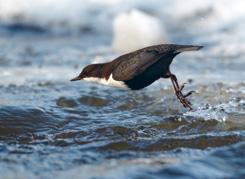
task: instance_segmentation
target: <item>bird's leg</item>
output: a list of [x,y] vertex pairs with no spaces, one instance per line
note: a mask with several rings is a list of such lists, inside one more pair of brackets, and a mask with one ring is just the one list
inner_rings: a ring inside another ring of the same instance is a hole
[[175,77],[172,77],[171,79],[175,92],[176,95],[179,100],[185,108],[191,108],[190,105],[191,105],[189,101],[186,99],[184,97],[182,93],[176,80],[175,81]]
[[184,103],[182,98],[180,94],[181,92],[179,88],[179,85],[178,85],[176,76],[171,74],[170,77],[171,81],[175,91],[175,93],[177,97],[184,106],[185,108],[186,106],[186,104]]
[[180,87],[178,83],[177,79],[175,75],[169,72],[167,75],[169,76],[173,85],[175,92],[176,95],[179,100],[185,108],[189,108],[191,111],[192,109],[190,101],[189,101],[185,98],[189,96],[194,92],[192,91],[188,92],[185,96],[184,94],[183,96],[182,91],[184,89],[184,85],[186,84],[184,84]]
[[[172,78],[175,84],[176,88],[177,89],[179,94],[183,97],[185,98],[189,96],[193,93],[196,91],[191,91],[184,95],[183,95],[182,91],[184,88],[186,83],[185,82],[182,86],[181,84],[181,87],[179,87],[177,79],[175,75],[173,74],[171,74],[170,79],[172,75]],[[188,100],[189,104],[192,104],[189,102]]]
[[183,98],[182,98],[180,93],[181,93],[178,88],[178,84],[176,84],[174,80],[171,78],[171,81],[173,85],[175,93],[180,102],[182,103],[184,107],[188,107],[187,106],[183,100]]

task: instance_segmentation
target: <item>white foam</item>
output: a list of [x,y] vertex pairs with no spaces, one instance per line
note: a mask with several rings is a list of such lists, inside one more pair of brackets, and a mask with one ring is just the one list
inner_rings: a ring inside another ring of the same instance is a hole
[[244,100],[238,100],[235,98],[233,99],[232,99],[228,102],[219,104],[212,106],[207,104],[207,105],[203,107],[199,107],[197,110],[193,111],[189,111],[183,114],[185,116],[191,116],[196,118],[200,118],[207,121],[208,120],[215,120],[219,122],[226,122],[229,118],[229,114],[232,113],[236,113],[240,112],[238,106],[240,106],[244,105]]
[[[168,6],[161,8],[163,9],[159,12],[163,15],[160,16],[167,16],[173,24],[179,23],[180,26],[184,25],[189,26],[191,25],[190,32],[192,29],[196,32],[214,32],[219,29],[225,28],[235,24],[239,23],[240,20],[244,20],[245,14],[244,8],[245,6],[245,1],[241,0],[232,1],[228,0],[215,0],[217,1],[210,0],[206,0],[201,2],[194,0],[189,0],[187,4],[185,1],[179,0],[175,0],[168,3]],[[188,22],[188,18],[191,19],[191,23]]]
[[118,3],[122,1],[123,0],[94,0],[94,2],[101,4],[109,5],[113,5]]
[[[60,81],[66,81],[68,82],[74,74],[73,75],[74,71],[72,68],[68,68],[63,66],[54,67],[49,67],[42,68],[36,67],[24,67],[18,68],[20,67],[15,67],[7,68],[1,67],[0,70],[3,73],[0,73],[0,79],[1,77],[0,85],[6,86],[10,85],[14,85],[18,86],[27,84],[35,81],[35,82]],[[68,75],[63,75],[66,74]]]
[[10,0],[6,1],[4,0],[0,0],[0,6],[1,8],[0,13],[0,17],[3,22],[12,23],[19,23],[36,25],[50,29],[58,32],[69,31],[67,30],[78,31],[83,27],[92,27],[100,22],[100,14],[97,13],[93,14],[90,12],[101,12],[102,8],[98,7],[103,5],[95,1],[71,0],[58,0],[60,1],[52,0]]
[[244,39],[244,27],[245,13],[244,9],[245,5],[245,0],[239,0],[234,1],[226,0],[205,0],[201,2],[194,0],[185,1],[181,0],[164,0],[164,4],[161,0],[144,1],[138,0],[93,0],[89,1],[79,0],[19,0],[0,0],[0,26],[4,23],[8,24],[17,23],[37,26],[46,29],[50,32],[66,34],[61,32],[81,33],[86,32],[100,33],[101,37],[112,40],[113,47],[121,52],[125,52],[158,43],[165,43],[169,39],[176,43],[187,42],[190,34],[196,37],[190,40],[198,44],[209,44],[219,42],[225,44],[226,49],[229,44],[234,41],[234,47],[235,51],[225,50],[229,53],[234,53],[241,50]]
[[128,13],[123,13],[118,15],[115,19],[113,23],[113,34],[114,32],[113,46],[116,50],[124,52],[135,50],[147,46],[155,44],[163,43],[166,38],[165,33],[165,32],[161,26],[161,22],[155,17],[149,15],[138,10],[133,10]]

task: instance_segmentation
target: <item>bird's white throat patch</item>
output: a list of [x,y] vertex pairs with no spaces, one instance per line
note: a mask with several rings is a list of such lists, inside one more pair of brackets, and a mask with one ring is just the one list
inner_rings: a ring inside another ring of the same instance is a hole
[[111,86],[123,88],[128,88],[126,84],[122,81],[117,81],[113,79],[112,74],[111,74],[108,80],[107,80],[103,78],[91,77],[84,78],[82,79],[86,81],[98,83]]

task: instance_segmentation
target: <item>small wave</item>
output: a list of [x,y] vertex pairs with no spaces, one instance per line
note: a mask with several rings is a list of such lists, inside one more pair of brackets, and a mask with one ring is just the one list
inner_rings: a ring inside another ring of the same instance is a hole
[[5,31],[11,33],[27,33],[40,34],[47,33],[48,31],[48,30],[42,27],[30,24],[31,25],[27,24],[18,23],[14,23],[12,24],[0,24],[0,30]]
[[149,140],[127,141],[118,141],[112,142],[101,147],[98,147],[102,150],[108,151],[109,150],[117,150],[121,151],[126,150],[138,151],[136,150],[152,152],[161,151],[167,151],[180,148],[186,148],[205,149],[211,147],[217,147],[224,146],[236,143],[245,140],[243,139],[245,138],[235,134],[233,135],[229,134],[227,135],[223,135],[221,134],[220,136],[216,134],[214,135],[210,134],[212,135],[206,134],[208,135],[198,135],[196,136],[194,135],[178,137],[170,137],[162,138],[158,140]]
[[56,120],[44,110],[40,108],[33,108],[13,107],[7,106],[9,107],[1,107],[0,114],[0,138],[3,140],[9,141],[13,141],[19,143],[26,143],[30,142],[35,138],[39,138],[36,134],[41,133],[45,131],[47,132],[53,129],[57,129],[58,128],[58,124],[54,122]]

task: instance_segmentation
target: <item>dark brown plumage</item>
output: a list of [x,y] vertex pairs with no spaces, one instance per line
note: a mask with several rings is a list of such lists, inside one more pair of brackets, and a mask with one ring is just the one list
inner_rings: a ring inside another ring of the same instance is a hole
[[79,75],[75,78],[70,81],[80,80],[84,78],[94,77],[99,78],[109,79],[110,75],[112,75],[113,80],[121,81],[131,89],[134,90],[138,90],[148,86],[160,78],[170,78],[173,84],[176,95],[182,104],[187,108],[191,109],[191,103],[185,98],[193,93],[192,91],[183,96],[182,92],[184,85],[180,87],[174,74],[171,73],[169,67],[174,57],[180,53],[186,51],[194,51],[198,50],[202,48],[202,46],[185,45],[167,44],[160,44],[162,45],[149,46],[121,56],[108,63],[92,64],[85,67]]

